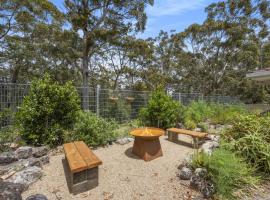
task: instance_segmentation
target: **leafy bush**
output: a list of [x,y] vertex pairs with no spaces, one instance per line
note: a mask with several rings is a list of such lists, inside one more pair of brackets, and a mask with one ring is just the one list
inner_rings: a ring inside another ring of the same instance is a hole
[[201,122],[203,122],[208,119],[213,123],[216,124],[225,124],[230,123],[237,115],[248,112],[244,109],[244,107],[240,105],[225,105],[217,103],[209,103],[202,101],[194,101],[185,108],[182,120],[186,128],[190,129],[194,129]]
[[125,121],[128,121],[130,117],[131,111],[131,107],[121,98],[120,98],[115,102],[109,102],[109,104],[107,106],[107,110],[105,111],[108,117],[112,119],[114,119],[121,123]]
[[30,90],[29,95],[25,97],[23,102],[16,116],[16,120],[22,137],[28,144],[36,145],[40,145],[47,144],[51,146],[61,144],[63,141],[63,134],[64,130],[67,130],[72,128],[76,118],[76,113],[80,108],[79,104],[79,100],[76,88],[69,82],[63,85],[61,85],[55,82],[47,75],[45,75],[44,79],[38,80],[33,81]]
[[150,98],[146,107],[142,108],[139,113],[139,118],[145,125],[163,128],[165,129],[175,125],[177,121],[181,115],[181,105],[176,101],[175,101],[170,97],[163,91],[161,90],[157,90],[151,94]]
[[13,113],[11,109],[2,109],[4,110],[0,111],[0,127],[3,127],[10,124],[10,121],[11,123],[14,119],[14,111]]
[[223,199],[236,199],[237,197],[234,193],[239,189],[243,189],[249,186],[254,186],[259,182],[259,178],[254,176],[254,170],[247,165],[243,160],[236,155],[230,151],[221,148],[216,150],[215,150],[211,156],[202,153],[198,153],[193,159],[193,163],[192,164],[194,168],[201,167],[206,168],[208,173],[208,177],[207,178],[211,180],[214,184],[216,188],[217,195]]
[[192,103],[187,106],[184,112],[183,117],[183,121],[186,128],[190,129],[194,129],[199,122],[203,122],[204,121],[212,116],[213,112],[211,108],[206,102],[202,101],[193,101]]
[[115,140],[117,136],[115,129],[119,127],[118,126],[116,122],[106,120],[90,112],[79,111],[77,116],[75,125],[74,126],[74,130],[66,134],[66,141],[82,140],[83,141],[89,146],[95,146],[104,145],[111,141]]
[[262,117],[255,115],[249,115],[241,115],[236,118],[233,123],[233,128],[228,130],[222,135],[225,141],[227,142],[226,147],[231,150],[242,156],[249,163],[253,166],[259,171],[270,173],[270,128],[269,124],[270,120],[270,117]]
[[10,146],[9,144],[13,142],[17,139],[18,135],[19,135],[17,130],[12,126],[5,126],[7,127],[2,127],[0,130],[0,152],[8,151],[10,150]]
[[211,106],[213,111],[213,116],[212,114],[211,119],[212,123],[217,124],[226,124],[230,123],[240,114],[244,114],[248,112],[242,105],[224,105],[215,103],[211,103],[210,106]]

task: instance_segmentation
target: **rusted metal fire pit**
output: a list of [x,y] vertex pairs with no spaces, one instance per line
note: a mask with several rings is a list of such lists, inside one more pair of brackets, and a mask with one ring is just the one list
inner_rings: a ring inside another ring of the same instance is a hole
[[149,161],[159,157],[163,155],[159,139],[159,137],[163,135],[166,132],[163,130],[158,128],[146,127],[144,128],[138,128],[134,129],[129,133],[135,137],[135,138],[132,151],[134,154],[140,157],[146,161]]

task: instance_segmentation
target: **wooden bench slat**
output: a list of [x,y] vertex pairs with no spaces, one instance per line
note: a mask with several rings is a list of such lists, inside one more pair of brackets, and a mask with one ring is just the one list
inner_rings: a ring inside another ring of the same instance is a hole
[[80,141],[78,141],[74,142],[75,145],[82,158],[85,162],[88,168],[92,168],[97,166],[101,164],[102,164],[102,162],[88,147],[84,142]]
[[74,143],[67,143],[63,145],[66,157],[68,161],[70,169],[73,173],[81,171],[88,168],[88,165],[87,165],[78,151]]
[[172,132],[179,134],[183,134],[192,136],[193,137],[204,138],[207,134],[208,136],[208,133],[202,132],[192,131],[183,129],[175,128],[171,128],[167,129],[167,131]]

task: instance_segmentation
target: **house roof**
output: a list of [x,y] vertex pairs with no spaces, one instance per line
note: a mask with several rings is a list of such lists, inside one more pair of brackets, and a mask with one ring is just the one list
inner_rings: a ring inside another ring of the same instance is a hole
[[257,70],[253,72],[246,74],[246,77],[256,81],[262,82],[266,82],[270,83],[270,68],[264,68],[266,69],[258,70]]

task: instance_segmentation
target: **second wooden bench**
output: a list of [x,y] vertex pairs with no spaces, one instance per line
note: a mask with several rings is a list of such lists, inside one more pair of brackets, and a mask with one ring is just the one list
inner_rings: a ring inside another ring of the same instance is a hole
[[177,141],[178,139],[178,134],[182,134],[191,136],[193,139],[194,144],[194,148],[198,148],[199,139],[201,139],[206,138],[204,137],[208,135],[208,133],[193,131],[183,129],[175,128],[170,128],[166,130],[168,135],[168,139],[171,141]]

